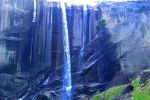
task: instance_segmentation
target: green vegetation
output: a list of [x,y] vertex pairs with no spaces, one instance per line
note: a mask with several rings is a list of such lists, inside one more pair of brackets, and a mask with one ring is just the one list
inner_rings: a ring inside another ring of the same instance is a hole
[[140,77],[136,78],[136,79],[132,81],[132,85],[134,86],[134,89],[136,89],[140,87],[140,83],[139,85],[140,81]]
[[[138,77],[134,80],[133,79],[132,84],[134,86],[133,97],[132,95],[132,100],[150,100],[150,79],[148,80],[147,81],[145,84],[140,85],[140,76]],[[127,85],[123,85],[119,86],[111,88],[110,89],[105,91],[101,93],[96,95],[97,96],[92,97],[91,100],[114,100],[115,97],[120,96],[120,94],[122,91]],[[146,72],[149,71],[150,73],[150,70],[146,70]]]
[[133,81],[134,90],[133,95],[133,100],[150,100],[150,81],[148,81],[148,83],[143,87],[141,87],[139,83],[140,79],[141,78],[137,78],[137,79]]
[[127,85],[121,85],[121,86],[110,88],[112,89],[106,90],[106,91],[99,94],[98,94],[92,98],[90,99],[93,100],[104,100],[102,99],[108,100],[112,100],[116,97],[120,95],[122,91],[126,86]]

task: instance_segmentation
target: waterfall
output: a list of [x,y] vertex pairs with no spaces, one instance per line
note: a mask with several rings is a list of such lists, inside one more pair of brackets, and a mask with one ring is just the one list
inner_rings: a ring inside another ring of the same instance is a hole
[[86,39],[86,35],[87,21],[87,6],[85,5],[83,5],[83,27],[82,34],[83,32],[82,37],[82,50],[84,50],[85,46]]
[[65,64],[64,69],[64,73],[63,88],[63,94],[64,92],[63,96],[63,100],[71,100],[71,91],[72,87],[71,80],[71,69],[70,54],[69,39],[68,28],[67,21],[66,8],[64,3],[60,3],[61,8],[62,12],[62,16],[63,28],[63,37],[64,51],[64,62]]
[[32,22],[35,22],[36,20],[36,14],[37,10],[36,7],[37,9],[36,4],[36,0],[33,0],[33,4],[34,8],[33,17]]

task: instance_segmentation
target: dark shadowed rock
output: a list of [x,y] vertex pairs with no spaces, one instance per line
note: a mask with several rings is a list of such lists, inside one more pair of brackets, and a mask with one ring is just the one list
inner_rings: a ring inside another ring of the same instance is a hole
[[37,95],[35,100],[51,100],[45,95],[40,94],[38,95]]
[[130,93],[134,90],[134,86],[132,85],[128,85],[121,93],[121,95],[125,94]]
[[121,70],[120,72],[116,73],[115,77],[109,82],[109,87],[111,87],[119,85],[128,83],[130,80],[129,81],[129,76],[124,74]]
[[73,94],[76,95],[80,94],[84,94],[87,90],[86,86],[82,84],[77,84],[79,85],[74,85],[73,88],[73,92],[74,90]]
[[77,96],[73,99],[76,100],[90,100],[90,96],[83,94]]
[[81,100],[79,98],[86,95],[86,96],[90,97],[91,96],[98,91],[101,92],[105,90],[107,86],[107,84],[105,83],[92,83],[88,84],[83,84],[85,85],[81,84],[73,86],[73,95],[76,99],[74,100]]

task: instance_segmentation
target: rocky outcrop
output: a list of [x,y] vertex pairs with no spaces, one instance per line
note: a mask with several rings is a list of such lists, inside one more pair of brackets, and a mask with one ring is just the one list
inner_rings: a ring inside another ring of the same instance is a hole
[[120,58],[121,68],[122,66],[121,70],[126,73],[129,74],[137,72],[142,70],[150,66],[149,59],[150,49],[148,45],[149,45],[149,40],[150,36],[149,31],[150,23],[149,21],[150,17],[149,16],[150,10],[149,3],[148,5],[147,1],[132,1],[130,2],[107,2],[102,4],[101,6],[103,19],[105,19],[107,24],[106,24],[111,34],[111,39],[113,43],[117,44],[117,53],[118,57],[119,57],[123,55],[125,56],[121,59]]
[[140,85],[142,86],[144,86],[148,83],[146,82],[150,82],[148,81],[150,78],[150,72],[148,71],[146,72],[144,72],[140,74]]

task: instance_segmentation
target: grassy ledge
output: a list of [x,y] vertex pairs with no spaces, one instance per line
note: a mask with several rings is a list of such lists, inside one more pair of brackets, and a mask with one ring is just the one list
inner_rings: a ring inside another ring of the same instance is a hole
[[137,78],[137,79],[133,81],[134,89],[134,91],[132,99],[135,100],[150,100],[150,81],[148,80],[147,84],[143,87],[141,89],[140,83],[139,85],[140,78]]
[[[150,79],[146,81],[147,82],[141,85],[140,84],[140,76],[138,77],[134,80],[133,79],[132,84],[134,87],[134,92],[133,90],[132,100],[150,100]],[[117,86],[109,89],[94,96],[89,100],[115,100],[113,99],[117,97],[120,96],[121,93],[124,88],[126,88],[127,85],[120,85],[122,86]],[[145,72],[150,72],[150,70],[144,70],[146,71],[142,71]]]
[[115,87],[114,87],[99,94],[98,94],[90,99],[91,100],[105,100],[103,99],[107,100],[111,100],[120,95],[122,91],[126,86],[127,85],[123,85]]

